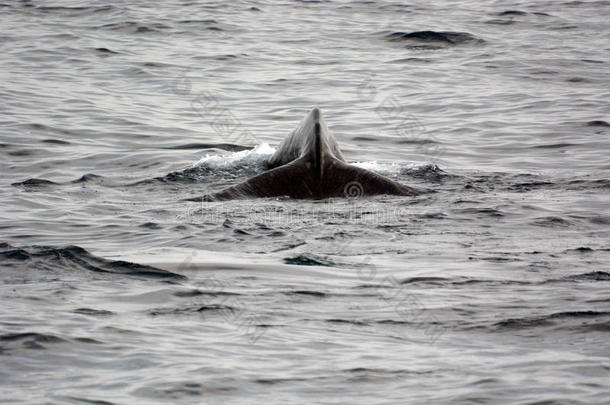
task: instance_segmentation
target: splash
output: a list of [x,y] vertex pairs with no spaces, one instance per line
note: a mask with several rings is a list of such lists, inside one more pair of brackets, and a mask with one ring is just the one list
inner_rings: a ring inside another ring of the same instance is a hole
[[255,166],[260,166],[275,152],[275,148],[266,143],[262,143],[253,148],[254,149],[239,151],[224,155],[210,155],[208,154],[193,165],[193,168],[203,168],[221,170],[225,170],[235,168],[239,168]]

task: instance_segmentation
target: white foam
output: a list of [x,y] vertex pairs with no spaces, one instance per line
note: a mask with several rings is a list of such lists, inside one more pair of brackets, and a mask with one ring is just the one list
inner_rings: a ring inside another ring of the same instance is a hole
[[245,150],[223,155],[207,155],[201,158],[198,162],[194,163],[193,167],[204,167],[214,169],[226,169],[260,165],[270,157],[277,149],[266,143],[263,143],[250,150]]
[[[250,150],[239,151],[221,155],[212,155],[208,154],[200,159],[199,161],[193,164],[193,167],[202,167],[217,170],[227,170],[244,168],[262,165],[266,161],[276,152],[276,148],[266,143],[262,143]],[[405,168],[405,164],[391,163],[380,163],[376,161],[363,161],[361,162],[348,162],[352,165],[378,173],[387,176],[398,175]]]
[[351,162],[352,165],[384,175],[395,175],[399,174],[404,167],[404,165],[400,165],[396,163],[380,163],[376,161],[366,161],[362,162]]

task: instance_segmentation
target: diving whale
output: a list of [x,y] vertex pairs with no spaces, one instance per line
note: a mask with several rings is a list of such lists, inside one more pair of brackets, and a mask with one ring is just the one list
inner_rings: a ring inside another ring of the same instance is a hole
[[419,190],[402,184],[373,172],[346,163],[335,139],[326,124],[319,108],[313,108],[301,122],[297,128],[286,137],[266,163],[268,170],[241,183],[218,192],[201,197],[188,199],[188,201],[215,201],[286,196],[297,199],[320,199],[332,197],[344,197],[351,198],[369,195],[378,195],[383,194],[405,196],[415,196],[421,194]]

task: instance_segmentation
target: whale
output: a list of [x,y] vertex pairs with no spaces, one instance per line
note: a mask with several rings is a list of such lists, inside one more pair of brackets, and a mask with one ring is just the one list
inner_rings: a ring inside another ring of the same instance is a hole
[[410,187],[371,171],[347,163],[334,136],[325,123],[321,110],[315,106],[303,119],[297,127],[281,142],[276,151],[266,162],[266,171],[243,182],[212,194],[187,199],[187,201],[215,201],[278,197],[287,197],[295,199],[353,198],[376,195],[417,196],[423,192],[415,188]]

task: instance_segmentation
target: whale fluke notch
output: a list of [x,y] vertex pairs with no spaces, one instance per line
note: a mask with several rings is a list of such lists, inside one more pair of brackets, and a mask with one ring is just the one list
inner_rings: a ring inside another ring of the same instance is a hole
[[188,201],[215,201],[286,196],[297,199],[319,199],[333,197],[354,197],[385,194],[407,196],[415,196],[421,194],[419,190],[407,186],[368,170],[348,164],[343,157],[336,140],[326,125],[319,108],[313,108],[294,131],[279,145],[277,150],[267,161],[268,170],[241,183],[216,193],[197,198],[188,199]]

